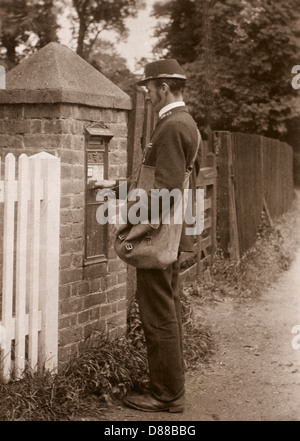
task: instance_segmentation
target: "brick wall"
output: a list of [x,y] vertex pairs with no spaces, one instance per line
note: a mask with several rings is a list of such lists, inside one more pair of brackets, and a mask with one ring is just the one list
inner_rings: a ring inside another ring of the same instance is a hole
[[126,282],[127,274],[126,265],[119,261],[110,244],[108,250],[108,260],[101,263],[84,266],[84,250],[85,232],[84,228],[85,206],[85,128],[93,122],[104,122],[114,135],[109,144],[109,179],[126,178],[127,156],[127,110],[101,109],[82,105],[64,104],[1,104],[0,109],[0,149],[2,160],[9,151],[18,157],[22,152],[31,155],[44,150],[61,158],[61,207],[60,246],[59,361],[66,361],[71,354],[77,351],[80,342],[96,328],[106,329],[112,337],[126,332]]

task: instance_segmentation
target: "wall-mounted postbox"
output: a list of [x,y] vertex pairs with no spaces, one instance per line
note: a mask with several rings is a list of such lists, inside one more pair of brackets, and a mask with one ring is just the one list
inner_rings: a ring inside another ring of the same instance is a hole
[[101,182],[108,179],[108,169],[109,171],[108,155],[109,143],[113,135],[105,125],[100,123],[96,123],[86,128],[86,219],[85,264],[95,263],[106,259],[107,255],[107,225],[100,225],[97,221],[96,215],[98,207],[104,202],[96,200],[97,190],[100,186]]

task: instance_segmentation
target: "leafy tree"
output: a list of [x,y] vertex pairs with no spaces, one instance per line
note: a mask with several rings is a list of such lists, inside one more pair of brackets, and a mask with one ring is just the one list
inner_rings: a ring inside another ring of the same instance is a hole
[[156,32],[159,39],[156,51],[164,50],[165,55],[175,57],[184,65],[188,75],[187,100],[198,123],[204,127],[209,93],[213,98],[213,104],[210,109],[210,120],[214,129],[231,130],[259,133],[275,137],[281,137],[287,132],[287,122],[299,113],[295,104],[296,92],[291,86],[291,68],[299,63],[300,55],[299,34],[300,0],[183,0],[172,0],[162,5],[156,4],[154,8],[154,14],[157,18],[162,17],[165,26],[158,25]]
[[72,0],[75,9],[77,14],[79,27],[77,41],[77,53],[84,58],[88,58],[89,52],[97,40],[100,33],[104,30],[114,30],[122,36],[126,36],[127,32],[127,28],[124,20],[129,17],[136,17],[138,10],[144,7],[144,1],[140,0]]
[[99,38],[95,43],[89,55],[88,62],[120,88],[128,93],[133,92],[136,88],[137,77],[128,69],[126,59],[120,56],[111,42]]
[[0,0],[0,55],[4,62],[7,68],[11,68],[19,62],[21,58],[34,50],[42,47],[51,41],[57,41],[57,33],[58,26],[56,22],[56,16],[53,0]]

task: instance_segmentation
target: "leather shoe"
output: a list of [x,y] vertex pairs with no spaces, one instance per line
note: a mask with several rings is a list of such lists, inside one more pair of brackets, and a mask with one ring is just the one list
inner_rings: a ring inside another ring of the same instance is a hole
[[170,402],[163,402],[158,400],[149,394],[142,394],[144,395],[129,396],[124,399],[124,404],[132,408],[143,411],[148,412],[153,412],[166,411],[174,413],[179,412],[184,412],[184,396]]

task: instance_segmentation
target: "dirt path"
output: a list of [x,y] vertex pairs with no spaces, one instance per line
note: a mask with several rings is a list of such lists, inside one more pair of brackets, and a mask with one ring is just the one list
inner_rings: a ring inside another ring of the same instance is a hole
[[186,380],[186,411],[182,414],[156,413],[146,413],[129,409],[122,406],[113,407],[103,414],[104,421],[210,421],[214,420],[227,421],[300,421],[300,349],[293,348],[292,343],[293,338],[297,348],[300,344],[300,330],[297,335],[292,333],[293,328],[300,325],[300,249],[290,270],[282,274],[278,282],[258,299],[239,302],[229,299],[210,305],[198,306],[195,312],[199,320],[207,322],[212,328],[217,344],[217,349],[209,365],[188,374]]

